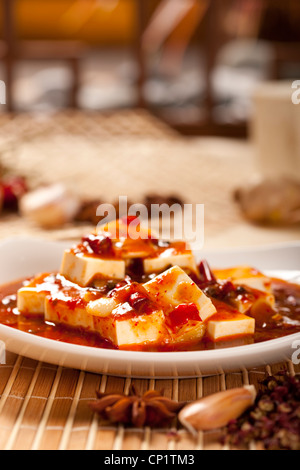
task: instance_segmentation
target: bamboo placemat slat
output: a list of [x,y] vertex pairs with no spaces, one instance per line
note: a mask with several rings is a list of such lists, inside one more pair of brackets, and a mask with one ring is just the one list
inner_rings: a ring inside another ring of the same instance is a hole
[[[221,448],[218,432],[207,432],[192,436],[177,423],[169,429],[128,429],[121,426],[116,427],[104,426],[91,411],[87,404],[95,398],[95,390],[100,388],[106,392],[128,392],[132,379],[103,376],[86,372],[71,370],[37,362],[9,353],[5,369],[11,373],[1,374],[1,382],[0,449],[45,449],[145,450],[202,450]],[[207,377],[191,379],[161,380],[134,380],[137,390],[141,392],[149,389],[164,390],[164,395],[174,399],[192,401],[215,392],[249,384],[259,387],[259,383],[266,373],[275,373],[285,368],[293,374],[300,374],[300,367],[289,362],[285,364],[280,364]]]
[[[184,139],[143,111],[126,111],[115,114],[104,115],[93,113],[63,112],[51,117],[21,114],[17,116],[0,116],[0,161],[14,171],[28,176],[31,186],[60,181],[72,188],[76,180],[76,187],[84,196],[104,198],[107,203],[121,195],[126,195],[136,203],[143,195],[153,192],[165,194],[178,193],[185,202],[204,203],[206,208],[205,230],[206,234],[206,246],[226,246],[243,242],[252,244],[285,239],[299,239],[299,229],[273,232],[252,228],[242,220],[232,201],[232,193],[236,186],[249,180],[249,176],[255,173],[252,148],[244,143],[216,139]],[[95,399],[96,388],[106,392],[128,392],[132,380],[67,369],[33,360],[7,352],[6,364],[0,366],[0,449],[68,449],[89,450],[93,449],[116,450],[196,450],[220,448],[218,432],[201,433],[194,437],[176,422],[168,429],[128,429],[123,427],[105,426],[92,412],[88,404]],[[292,373],[300,373],[300,367],[289,363],[199,378],[167,380],[133,380],[137,389],[142,393],[149,389],[163,390],[165,395],[176,400],[192,401],[218,391],[252,383],[257,386],[265,373],[288,367]],[[47,233],[19,217],[12,215],[0,219],[0,238],[23,235],[54,239],[76,239],[92,227],[70,225]]]

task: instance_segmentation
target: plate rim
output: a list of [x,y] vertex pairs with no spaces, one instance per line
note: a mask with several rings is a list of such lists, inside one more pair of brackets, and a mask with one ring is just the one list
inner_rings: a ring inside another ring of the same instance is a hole
[[282,343],[287,345],[300,337],[300,332],[274,339],[251,344],[210,350],[162,352],[135,351],[100,348],[61,341],[36,335],[13,328],[6,325],[0,324],[0,331],[7,331],[12,334],[7,336],[20,335],[22,339],[31,338],[33,343],[45,343],[53,346],[54,350],[54,345],[61,345],[69,349],[76,349],[76,352],[81,350],[89,352],[91,354],[96,351],[109,355],[121,356],[128,356],[133,355],[138,358],[143,359],[146,357],[153,360],[159,356],[161,356],[167,359],[171,357],[183,362],[182,356],[189,357],[200,356],[217,356],[221,353],[226,356],[232,356],[234,352],[252,348],[250,349],[257,352],[267,346],[267,345],[271,347]]

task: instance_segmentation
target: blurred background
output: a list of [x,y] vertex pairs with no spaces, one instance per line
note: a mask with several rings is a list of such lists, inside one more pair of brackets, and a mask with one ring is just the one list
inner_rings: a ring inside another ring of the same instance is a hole
[[105,110],[144,107],[183,133],[245,136],[247,122],[251,115],[251,94],[257,83],[267,80],[300,78],[300,0],[174,0],[1,0],[1,63],[0,76],[4,78],[7,88],[7,111],[50,111],[57,108],[70,107],[91,110]]
[[[127,195],[130,202],[143,202],[149,205],[154,202],[205,203],[205,221],[206,243],[210,246],[231,246],[300,240],[300,103],[300,34],[300,0],[145,0],[0,0],[0,81],[5,84],[5,104],[0,104],[0,202],[1,211],[0,238],[25,233],[45,235],[45,213],[52,225],[47,235],[58,238],[76,237],[87,228],[79,223],[95,226],[95,213],[98,202],[113,202],[121,195]],[[51,188],[47,194],[35,194],[23,204],[26,195],[43,186],[59,184],[64,186]],[[50,221],[50,210],[53,205],[62,216]],[[76,197],[70,200],[65,190],[72,190]],[[36,214],[33,210],[43,200]]]

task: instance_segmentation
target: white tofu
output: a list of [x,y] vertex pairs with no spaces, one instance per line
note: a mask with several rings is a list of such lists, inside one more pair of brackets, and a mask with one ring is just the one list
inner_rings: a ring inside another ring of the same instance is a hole
[[177,305],[191,303],[195,304],[198,309],[201,320],[204,321],[216,313],[216,309],[212,302],[180,267],[176,266],[157,276],[152,280],[144,284],[144,287],[148,293],[150,298],[159,305],[166,311],[174,309]]
[[270,279],[265,276],[261,275],[263,276],[254,276],[256,277],[234,279],[233,284],[237,286],[240,285],[244,286],[249,287],[252,289],[257,290],[263,292],[267,294],[271,294],[272,292],[271,283]]
[[161,342],[164,332],[164,341],[166,336],[165,323],[164,315],[162,311],[158,311],[148,315],[142,315],[126,320],[116,320],[115,324],[116,330],[116,342],[119,348],[127,345],[134,346],[132,345],[155,344]]
[[40,274],[31,280],[27,285],[19,289],[17,295],[17,307],[20,312],[26,314],[36,315],[40,315],[44,314],[45,306],[45,297],[53,292],[57,292],[58,286],[54,281],[54,277],[46,273],[44,274]]
[[98,332],[103,337],[111,341],[116,346],[121,349],[127,346],[141,346],[145,344],[157,344],[165,340],[169,335],[165,327],[165,318],[162,311],[156,311],[148,315],[141,315],[130,318],[119,316],[115,316],[111,315],[107,317],[94,316],[94,330]]
[[197,342],[201,340],[205,334],[206,330],[206,323],[200,322],[189,322],[186,324],[175,333],[169,330],[171,337],[171,344],[175,344],[187,342]]
[[150,240],[146,239],[136,239],[138,240],[128,238],[117,243],[118,247],[122,259],[127,260],[139,258],[145,258],[154,253],[154,248]]
[[50,293],[43,291],[38,291],[36,287],[24,287],[18,290],[17,297],[17,308],[20,312],[24,314],[39,315],[43,315],[45,310],[45,302],[46,296]]
[[252,314],[260,308],[268,308],[273,309],[275,305],[275,298],[273,294],[267,294],[261,291],[254,291],[252,300],[249,296],[243,296],[235,298],[237,299],[232,300],[232,304],[237,308],[240,313],[246,313],[251,310]]
[[51,322],[61,324],[65,324],[74,327],[81,327],[91,331],[93,331],[94,327],[93,316],[87,313],[86,308],[80,305],[74,307],[69,305],[67,301],[66,301],[48,296],[45,300],[45,320]]
[[69,250],[65,250],[60,271],[59,273],[71,281],[83,287],[87,286],[96,275],[113,279],[123,279],[125,276],[125,262],[122,260],[107,260],[96,257],[79,254],[75,254]]
[[210,337],[215,341],[231,337],[240,336],[252,335],[255,331],[255,319],[242,314],[238,314],[234,316],[230,315],[229,314],[228,318],[217,319],[208,321],[207,326],[207,332]]
[[97,231],[98,234],[106,234],[112,239],[115,244],[115,248],[119,253],[122,259],[127,260],[138,258],[144,258],[152,255],[155,251],[155,249],[151,242],[151,232],[148,228],[144,228],[137,219],[130,222],[129,225],[122,219],[117,219],[105,225],[101,225]]
[[170,266],[177,266],[183,269],[188,269],[196,273],[197,269],[194,257],[192,253],[186,253],[188,254],[183,254],[164,256],[164,254],[158,257],[154,258],[150,258],[144,259],[143,264],[144,269],[145,273],[152,273],[161,272]]
[[97,234],[104,234],[108,236],[115,241],[123,241],[127,239],[132,239],[132,241],[136,241],[136,239],[142,239],[146,240],[152,237],[150,236],[158,237],[147,227],[143,227],[139,219],[131,220],[128,225],[126,218],[122,219],[124,218],[114,220],[105,224],[101,224],[97,229]]
[[249,294],[244,296],[242,295],[236,297],[232,302],[237,309],[242,313],[245,313],[250,310],[254,311],[255,310],[263,305],[268,308],[274,308],[275,304],[275,297],[272,292],[272,288],[271,279],[253,268],[246,266],[241,266],[239,267],[214,271],[214,273],[219,280],[230,280],[236,287],[240,286],[245,287]]
[[253,289],[261,291],[269,294],[272,293],[271,282],[270,278],[266,276],[260,272],[250,267],[246,266],[238,266],[240,267],[226,269],[222,270],[218,270],[214,271],[214,272],[218,280],[230,280],[234,285],[239,286],[237,285],[247,286]]

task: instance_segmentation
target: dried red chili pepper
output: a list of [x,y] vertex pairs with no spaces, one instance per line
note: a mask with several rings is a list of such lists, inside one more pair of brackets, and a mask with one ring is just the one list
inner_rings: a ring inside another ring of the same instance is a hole
[[113,255],[113,248],[112,241],[110,238],[103,235],[99,236],[89,235],[82,239],[82,241],[88,244],[92,250],[94,254],[99,255]]
[[213,273],[207,261],[205,260],[204,260],[200,262],[199,266],[199,270],[200,282],[203,284],[210,285],[208,284],[216,283],[216,278]]

